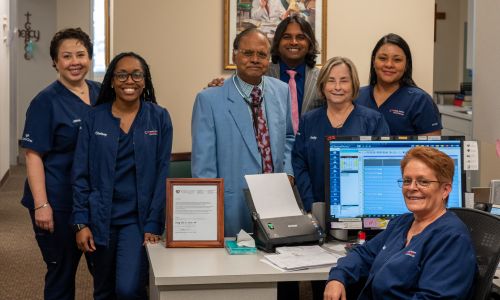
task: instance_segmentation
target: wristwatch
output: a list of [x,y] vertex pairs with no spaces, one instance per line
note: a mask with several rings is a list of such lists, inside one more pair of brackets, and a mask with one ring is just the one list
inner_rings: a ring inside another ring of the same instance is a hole
[[76,233],[83,229],[84,228],[88,227],[87,226],[86,224],[73,224],[73,229],[75,234]]

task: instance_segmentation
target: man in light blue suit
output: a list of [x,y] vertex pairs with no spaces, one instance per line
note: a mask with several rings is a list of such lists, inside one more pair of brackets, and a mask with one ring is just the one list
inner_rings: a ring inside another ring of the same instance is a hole
[[[209,178],[224,178],[224,222],[225,236],[235,236],[241,228],[248,232],[253,232],[251,217],[245,201],[243,189],[248,188],[243,175],[267,172],[285,172],[292,177],[291,152],[294,141],[290,110],[290,95],[288,85],[276,79],[265,76],[269,63],[270,45],[264,34],[256,29],[247,29],[236,37],[233,44],[233,59],[237,68],[236,74],[225,81],[223,86],[203,90],[197,95],[193,110],[192,121],[192,177]],[[261,114],[255,113],[255,89],[260,90],[259,94]],[[259,135],[263,132],[259,124],[263,121],[265,136]],[[270,146],[270,155],[261,155],[261,151],[268,154]]]

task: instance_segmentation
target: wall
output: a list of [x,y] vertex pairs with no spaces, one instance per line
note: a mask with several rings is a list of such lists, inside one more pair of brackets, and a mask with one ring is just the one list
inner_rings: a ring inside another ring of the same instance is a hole
[[81,29],[91,35],[91,0],[56,0],[57,14],[57,29],[59,30],[64,28],[73,27],[80,27]]
[[437,11],[446,13],[446,18],[443,20],[437,20],[436,37],[436,41],[434,45],[434,90],[438,91],[451,90],[458,90],[463,77],[464,53],[464,24],[467,20],[467,0],[436,0],[437,7]]
[[[9,129],[10,95],[9,67],[10,63],[9,38],[8,39],[9,32],[9,28],[8,24],[9,20],[9,0],[1,0],[0,3],[0,78],[2,78],[0,81],[0,180],[3,178],[10,168],[10,152],[9,145],[10,133]],[[3,26],[5,17],[6,27]],[[7,41],[4,41],[4,37],[6,37]]]
[[488,186],[490,179],[500,179],[500,160],[496,154],[495,147],[495,141],[500,138],[500,102],[498,99],[498,70],[500,70],[500,41],[497,37],[500,30],[500,19],[497,14],[500,10],[500,1],[496,0],[481,0],[475,2],[474,50],[473,103],[473,136],[479,141],[480,149],[480,173],[479,184],[482,186]]
[[[192,106],[196,95],[211,79],[219,75],[228,76],[232,72],[222,71],[223,59],[223,49],[224,1],[210,1],[188,0],[183,1],[163,0],[155,0],[143,1],[139,6],[135,0],[121,0],[113,2],[112,38],[113,54],[125,51],[135,51],[143,55],[150,65],[159,103],[168,108],[172,116],[174,128],[174,137],[173,152],[191,151],[190,123]],[[377,40],[386,33],[393,32],[402,35],[411,46],[414,62],[414,76],[417,84],[432,94],[433,86],[433,50],[434,0],[379,0],[375,1],[355,0],[329,0],[327,11],[327,57],[342,55],[350,57],[358,67],[362,84],[366,84],[368,80],[370,53]]]
[[56,73],[52,67],[49,51],[50,42],[56,28],[56,0],[18,0],[18,6],[17,25],[19,30],[24,28],[26,20],[25,12],[29,11],[33,16],[30,16],[31,28],[40,31],[40,39],[36,44],[34,52],[34,57],[30,60],[24,59],[24,39],[20,38],[16,36],[13,42],[17,43],[16,63],[17,67],[16,81],[17,109],[17,138],[21,137],[24,126],[26,109],[34,96],[56,78]]

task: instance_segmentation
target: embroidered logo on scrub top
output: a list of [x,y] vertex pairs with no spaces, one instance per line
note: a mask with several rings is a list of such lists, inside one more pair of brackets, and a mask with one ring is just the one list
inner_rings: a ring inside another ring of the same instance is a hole
[[310,140],[315,140],[318,138],[315,136],[310,136]]
[[156,130],[150,130],[143,132],[147,135],[154,136],[158,135],[158,131]]
[[95,131],[95,135],[100,136],[108,137],[106,136],[109,134],[101,132],[97,131]]
[[81,121],[81,119],[76,119],[71,122],[73,123],[80,123]]
[[405,112],[397,109],[389,109],[389,112],[393,113],[393,114],[401,116],[405,116]]
[[30,135],[29,134],[25,134],[25,136],[21,138],[22,140],[30,143],[33,143],[33,139],[32,141],[29,137]]
[[416,253],[416,252],[412,250],[409,250],[407,251],[403,254],[411,257],[415,257]]

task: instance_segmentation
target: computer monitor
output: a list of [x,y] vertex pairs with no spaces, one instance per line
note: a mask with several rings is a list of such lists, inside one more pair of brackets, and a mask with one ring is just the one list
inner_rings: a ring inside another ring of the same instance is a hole
[[450,156],[454,160],[455,169],[451,193],[448,200],[448,207],[463,207],[463,193],[465,189],[465,172],[463,168],[463,137],[427,137],[423,136],[401,137],[342,137],[331,136],[326,137],[325,148],[326,161],[325,168],[326,222],[330,229],[384,229],[391,218],[408,212],[404,200],[401,189],[396,181],[401,178],[400,161],[408,150],[417,146],[423,146],[434,147]]

